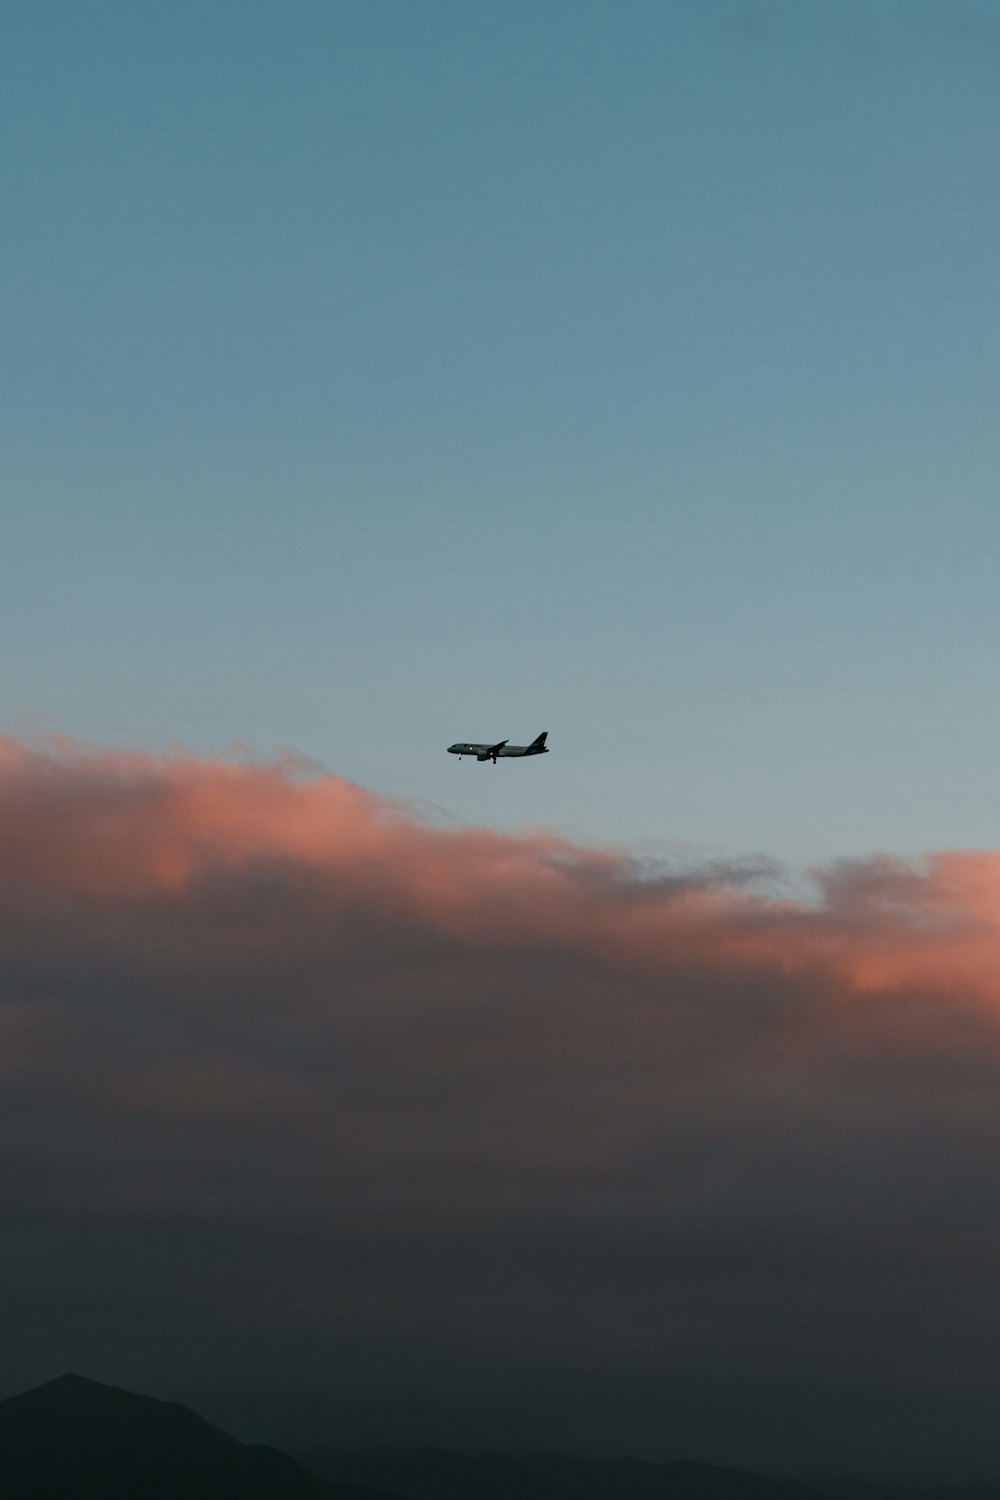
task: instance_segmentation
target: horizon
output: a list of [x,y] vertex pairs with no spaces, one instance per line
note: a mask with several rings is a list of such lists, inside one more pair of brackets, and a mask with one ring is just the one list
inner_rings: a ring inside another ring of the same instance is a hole
[[[399,1456],[410,1454],[454,1456],[471,1458],[502,1457],[528,1463],[534,1460],[564,1460],[598,1465],[637,1464],[649,1467],[680,1467],[698,1469],[722,1469],[726,1472],[753,1475],[759,1472],[721,1465],[696,1457],[645,1458],[631,1453],[594,1453],[579,1449],[540,1447],[519,1451],[419,1444],[389,1444],[355,1442],[306,1445],[287,1449],[290,1455],[307,1463],[309,1455],[339,1448]],[[1000,1484],[1000,1476],[993,1474],[964,1475],[954,1473],[931,1475],[905,1472],[864,1474],[831,1470],[823,1473],[778,1472],[764,1476],[803,1483],[866,1483],[918,1493],[923,1489],[936,1491],[950,1484]],[[76,1371],[65,1371],[23,1391],[0,1397],[0,1403],[17,1397],[39,1395],[55,1386],[64,1389],[68,1385],[112,1392],[117,1395],[172,1407],[180,1406],[207,1421],[206,1417],[186,1403],[133,1390],[107,1381],[97,1380]],[[250,1443],[263,1441],[245,1436],[240,1441]],[[222,1428],[212,1422],[214,1429],[223,1433]]]

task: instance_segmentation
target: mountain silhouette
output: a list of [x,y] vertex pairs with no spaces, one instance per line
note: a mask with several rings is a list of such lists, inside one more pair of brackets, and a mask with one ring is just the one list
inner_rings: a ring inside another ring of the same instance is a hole
[[263,1445],[243,1445],[185,1407],[138,1395],[69,1373],[0,1403],[0,1492],[5,1500],[363,1500],[371,1491],[323,1483],[288,1455]]
[[309,1452],[302,1457],[312,1470],[331,1481],[361,1484],[394,1492],[411,1500],[820,1500],[818,1491],[807,1485],[693,1461],[653,1464],[634,1459],[607,1461],[551,1455],[516,1458],[501,1454],[468,1455],[439,1449],[326,1448]]

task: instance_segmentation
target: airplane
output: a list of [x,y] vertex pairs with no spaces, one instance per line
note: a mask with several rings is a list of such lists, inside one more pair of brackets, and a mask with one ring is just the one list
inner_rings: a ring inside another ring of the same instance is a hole
[[506,739],[493,745],[475,743],[457,742],[448,747],[448,753],[458,755],[460,759],[464,755],[474,755],[479,762],[490,760],[496,765],[498,757],[509,758],[517,758],[549,753],[546,745],[547,731],[543,731],[529,746],[511,745]]

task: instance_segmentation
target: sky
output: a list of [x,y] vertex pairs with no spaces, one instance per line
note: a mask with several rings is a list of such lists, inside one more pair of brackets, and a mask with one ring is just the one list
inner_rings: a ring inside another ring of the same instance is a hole
[[[0,64],[7,311],[2,360],[5,541],[0,568],[5,727],[17,734],[49,729],[128,748],[296,750],[367,786],[493,827],[548,826],[591,841],[763,853],[799,864],[876,847],[893,853],[992,844],[998,705],[995,452],[1000,9],[985,3],[516,0],[150,3],[10,0]],[[442,758],[455,738],[526,741],[546,728],[557,756],[501,779]]]
[[[5,336],[0,343],[0,669],[0,982],[10,1346],[0,1362],[3,1395],[66,1369],[192,1402],[249,1436],[576,1445],[758,1464],[996,1473],[997,1020],[996,641],[1000,3],[927,0],[293,0],[7,0],[0,51]],[[528,741],[545,728],[552,754],[492,768],[445,755],[454,739]]]

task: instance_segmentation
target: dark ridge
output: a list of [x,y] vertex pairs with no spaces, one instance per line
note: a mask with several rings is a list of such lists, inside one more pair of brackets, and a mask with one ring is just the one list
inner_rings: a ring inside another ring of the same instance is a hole
[[826,1500],[1000,1500],[1000,1481],[990,1478],[955,1481],[899,1482],[871,1480],[855,1476],[824,1475],[810,1478],[810,1482],[822,1493]]
[[0,1492],[5,1500],[362,1500],[356,1489],[324,1483],[288,1455],[262,1445],[243,1445],[182,1405],[156,1400],[68,1373],[38,1387],[0,1402]]
[[302,1455],[309,1467],[332,1482],[350,1482],[393,1491],[412,1500],[820,1500],[819,1492],[808,1485],[693,1461],[653,1464],[634,1459],[607,1461],[552,1455],[537,1455],[519,1458],[490,1453],[473,1456],[440,1449],[379,1449],[327,1448]]

